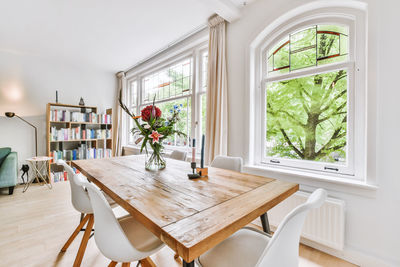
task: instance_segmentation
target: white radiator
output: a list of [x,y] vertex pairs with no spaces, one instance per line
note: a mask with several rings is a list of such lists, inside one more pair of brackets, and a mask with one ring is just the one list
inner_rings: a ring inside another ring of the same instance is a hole
[[[328,198],[326,202],[318,209],[311,210],[306,219],[302,233],[302,237],[334,249],[342,250],[344,245],[345,219],[345,202],[338,199]],[[291,210],[305,202],[310,194],[299,191],[269,211],[268,214],[269,221],[272,228],[276,228],[282,220]]]

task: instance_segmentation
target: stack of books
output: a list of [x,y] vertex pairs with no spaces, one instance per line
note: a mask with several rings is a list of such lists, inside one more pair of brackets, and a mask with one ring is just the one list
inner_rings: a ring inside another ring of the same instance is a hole
[[112,124],[112,119],[110,114],[98,114],[91,112],[84,113],[80,112],[74,112],[66,110],[58,110],[54,109],[56,110],[50,110],[50,120],[52,121],[63,122],[84,122],[93,123]]
[[60,159],[68,161],[83,159],[91,159],[108,158],[112,157],[112,150],[110,149],[98,148],[93,148],[85,144],[81,144],[78,148],[70,150],[54,150],[50,152],[50,157],[54,158],[53,159],[53,163]]
[[67,172],[65,171],[61,171],[63,172],[52,172],[52,174],[51,175],[54,182],[67,181]]
[[[51,177],[54,182],[67,181],[68,179],[68,175],[66,171],[61,171],[59,172],[53,172],[51,173]],[[80,173],[74,166],[73,169],[75,173]]]
[[111,138],[111,133],[112,135],[111,129],[81,129],[81,127],[71,128],[63,128],[57,129],[54,125],[50,130],[50,141],[62,141],[88,139],[107,139]]

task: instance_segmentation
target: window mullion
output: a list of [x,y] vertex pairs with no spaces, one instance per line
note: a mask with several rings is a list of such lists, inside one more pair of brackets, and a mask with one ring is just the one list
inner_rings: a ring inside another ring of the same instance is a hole
[[353,61],[350,61],[346,62],[327,65],[319,66],[312,68],[299,71],[294,71],[290,73],[271,77],[268,77],[268,74],[264,74],[263,79],[264,81],[269,82],[275,82],[287,80],[295,78],[299,78],[301,77],[333,71],[345,68],[350,68],[354,67],[355,63]]

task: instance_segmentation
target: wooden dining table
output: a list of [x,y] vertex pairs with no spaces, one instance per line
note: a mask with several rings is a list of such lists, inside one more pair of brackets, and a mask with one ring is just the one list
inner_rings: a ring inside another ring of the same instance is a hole
[[145,170],[144,164],[145,160],[145,155],[132,155],[134,156],[117,157],[102,159],[79,160],[73,161],[72,165],[100,188],[149,230],[173,250],[183,259],[183,266],[194,266],[195,259],[227,238],[240,229],[259,217],[300,189],[298,184],[278,180],[219,168],[209,167],[208,176],[196,179],[188,179],[187,174],[192,172],[189,162],[180,161],[172,159],[166,159],[167,167],[163,170],[155,172]]

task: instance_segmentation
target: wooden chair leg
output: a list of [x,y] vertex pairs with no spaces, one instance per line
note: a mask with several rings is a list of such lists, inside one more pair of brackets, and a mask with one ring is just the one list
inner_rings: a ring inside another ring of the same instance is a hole
[[93,226],[94,222],[94,218],[93,214],[89,214],[89,220],[85,230],[84,235],[81,242],[78,252],[73,265],[75,267],[79,267],[81,264],[87,245]]
[[176,252],[174,255],[174,260],[180,264],[182,264],[182,261],[180,257]]
[[141,265],[141,267],[156,267],[155,263],[152,261],[150,257],[148,257],[139,261]]
[[88,221],[89,217],[87,214],[81,221],[77,228],[75,230],[67,241],[63,247],[62,246],[61,252],[65,252],[76,237],[83,227],[87,221]]
[[122,263],[122,267],[130,267],[130,263]]
[[109,267],[115,267],[117,263],[118,262],[113,261],[112,260],[108,266]]

